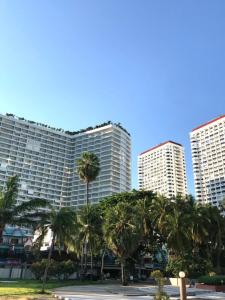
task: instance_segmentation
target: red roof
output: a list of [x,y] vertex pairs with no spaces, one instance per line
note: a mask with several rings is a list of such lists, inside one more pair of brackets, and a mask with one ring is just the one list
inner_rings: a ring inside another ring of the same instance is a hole
[[192,130],[192,132],[201,128],[212,123],[217,121],[225,117],[225,115],[223,115],[221,116],[216,118],[212,120],[197,127]]
[[171,140],[164,142],[157,145],[139,154],[140,155],[142,155],[153,150],[155,150],[155,149],[160,147],[168,143],[170,143],[180,146],[182,146],[182,144],[177,143],[173,141],[169,141]]

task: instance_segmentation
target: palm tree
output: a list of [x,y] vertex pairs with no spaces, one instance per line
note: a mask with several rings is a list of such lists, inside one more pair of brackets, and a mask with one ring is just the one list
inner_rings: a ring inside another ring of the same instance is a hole
[[153,203],[151,212],[154,220],[155,227],[164,238],[167,244],[169,250],[171,254],[178,256],[182,255],[191,245],[190,240],[190,230],[191,220],[189,212],[188,214],[189,203],[189,199],[183,199],[179,196],[173,199],[168,199],[163,196],[159,196]]
[[16,225],[23,226],[31,226],[35,227],[41,218],[45,216],[45,213],[42,208],[46,207],[50,207],[49,202],[43,199],[34,199],[21,203],[17,205],[16,201],[18,192],[18,180],[19,180],[18,176],[13,176],[8,178],[5,189],[0,190],[0,240],[2,237],[3,231],[6,224]]
[[221,255],[223,247],[224,247],[223,240],[225,237],[225,220],[224,215],[222,215],[220,210],[216,207],[214,206],[208,205],[208,215],[210,219],[210,223],[211,223],[209,228],[210,240],[211,248],[215,251],[216,255],[216,270],[217,274],[221,274]]
[[103,226],[104,238],[109,249],[120,259],[121,265],[121,280],[123,285],[127,284],[125,273],[125,267],[126,261],[137,249],[142,239],[143,233],[143,226],[140,213],[136,206],[132,206],[128,203],[119,203],[107,211],[104,217],[105,218]]
[[89,252],[91,260],[91,271],[93,271],[93,256],[100,253],[102,242],[102,218],[100,210],[98,205],[91,205],[93,206],[88,205],[81,208],[77,213],[76,231],[73,232],[70,238],[69,248],[78,254],[81,258],[81,267],[83,271],[83,261],[85,257],[85,271],[87,267],[87,257]]
[[100,170],[100,166],[98,157],[93,153],[89,152],[84,152],[78,160],[76,161],[77,165],[77,174],[79,175],[80,179],[84,181],[86,184],[86,203],[88,206],[89,202],[89,186],[90,182],[94,181],[98,175]]
[[74,230],[76,230],[76,214],[74,210],[67,208],[62,208],[57,211],[53,210],[49,213],[48,218],[41,223],[38,229],[40,233],[41,236],[43,237],[47,230],[51,230],[52,234],[52,238],[51,245],[49,250],[48,257],[43,277],[42,292],[43,294],[44,292],[49,268],[52,254],[55,245],[57,245],[59,249],[70,240],[70,237]]

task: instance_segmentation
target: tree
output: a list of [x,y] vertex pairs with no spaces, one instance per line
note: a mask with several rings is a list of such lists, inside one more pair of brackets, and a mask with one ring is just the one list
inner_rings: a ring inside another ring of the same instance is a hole
[[81,158],[80,158],[76,161],[77,165],[77,174],[79,175],[80,179],[84,181],[86,184],[86,203],[88,206],[89,202],[89,186],[90,182],[94,181],[98,175],[100,171],[100,166],[98,157],[93,153],[89,152],[84,152],[83,154],[82,152]]
[[217,207],[208,205],[208,216],[210,220],[210,225],[209,229],[210,237],[210,247],[212,251],[213,249],[216,256],[216,270],[217,274],[221,274],[221,255],[222,251],[224,248],[224,243],[223,241],[225,237],[225,220],[224,215],[222,215],[220,210]]
[[143,236],[143,226],[140,213],[136,206],[132,206],[131,204],[127,203],[119,203],[107,211],[104,217],[104,222],[103,226],[104,238],[109,249],[120,259],[121,265],[121,280],[123,285],[127,284],[126,278],[125,271],[126,260],[135,252],[138,247]]
[[45,286],[50,265],[52,253],[55,245],[57,245],[60,252],[61,247],[69,241],[70,239],[71,234],[76,230],[76,214],[74,210],[67,208],[62,208],[57,211],[53,209],[49,214],[47,219],[42,222],[39,227],[40,235],[43,237],[42,232],[46,233],[46,230],[51,230],[52,232],[52,239],[51,244],[48,255],[47,262],[43,277],[42,292],[43,294],[45,290]]
[[[106,218],[107,213],[112,207],[116,207],[118,203],[123,203],[131,206],[138,210],[138,211],[141,216],[141,225],[143,229],[143,234],[141,242],[138,247],[129,258],[127,262],[132,269],[135,263],[139,263],[140,266],[143,262],[143,258],[146,253],[155,252],[156,247],[158,249],[161,245],[161,241],[159,241],[159,236],[153,229],[152,223],[153,223],[152,217],[150,213],[151,205],[157,195],[151,191],[146,191],[142,190],[138,191],[137,190],[133,190],[129,192],[124,192],[108,196],[102,200],[99,204],[103,217],[103,223]],[[102,263],[104,259],[104,250],[102,253]],[[103,262],[102,265],[103,268]]]
[[[85,257],[85,271],[87,267],[87,258],[89,253],[91,260],[91,269],[93,272],[93,256],[99,254],[101,250],[101,247],[103,243],[102,224],[102,217],[100,209],[98,205],[89,205],[83,207],[77,212],[77,216],[76,231],[73,232],[71,236],[69,245],[69,249],[77,253],[81,258],[81,266],[83,271],[83,260]],[[88,219],[88,224],[87,222]]]
[[43,210],[44,207],[50,207],[49,202],[43,199],[34,199],[18,204],[16,202],[17,197],[18,193],[18,180],[19,180],[18,176],[13,176],[8,178],[5,189],[0,190],[0,240],[2,237],[3,231],[6,224],[16,225],[23,226],[31,226],[35,227],[37,225],[41,218],[47,214]]
[[156,228],[165,240],[169,251],[171,255],[179,256],[183,254],[187,249],[190,249],[191,243],[190,234],[190,230],[191,220],[189,212],[189,200],[181,198],[180,196],[176,197],[173,199],[168,199],[163,196],[159,196],[153,203],[152,210],[152,214],[154,219],[154,223]]

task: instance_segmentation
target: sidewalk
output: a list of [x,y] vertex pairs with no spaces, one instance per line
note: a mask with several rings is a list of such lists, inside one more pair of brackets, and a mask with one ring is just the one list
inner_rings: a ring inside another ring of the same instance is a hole
[[[68,287],[58,288],[54,290],[54,294],[58,299],[69,300],[105,300],[103,299],[112,300],[133,300],[140,299],[152,300],[158,288],[154,286],[135,284],[137,285],[126,286],[124,287],[118,284],[110,284],[108,285],[98,285],[76,286],[72,286]],[[206,299],[217,300],[225,300],[225,293],[216,293],[200,289],[192,288],[187,288],[188,299],[202,300]],[[170,296],[171,300],[179,300],[179,288],[174,286],[165,286],[164,291]]]

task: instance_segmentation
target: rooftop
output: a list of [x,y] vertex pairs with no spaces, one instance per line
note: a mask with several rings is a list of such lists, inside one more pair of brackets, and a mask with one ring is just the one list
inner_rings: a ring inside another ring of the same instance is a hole
[[222,115],[212,120],[197,127],[192,130],[192,132],[196,130],[200,129],[206,126],[219,120],[225,118],[225,115]]
[[91,126],[84,129],[81,129],[77,131],[71,131],[65,130],[61,128],[55,128],[50,126],[46,124],[41,123],[25,119],[26,118],[19,117],[15,115],[10,113],[6,113],[6,115],[4,116],[15,119],[19,121],[23,121],[32,125],[34,125],[46,128],[46,129],[50,129],[67,135],[75,135],[89,131],[106,126],[110,125],[114,125],[121,129],[122,130],[130,136],[130,133],[120,124],[122,123],[113,123],[112,121],[108,121],[101,124],[97,125],[93,127]]
[[160,147],[165,145],[166,144],[171,143],[182,147],[182,144],[176,143],[178,142],[170,141],[171,140],[164,142],[157,145],[139,154],[140,155],[142,155],[146,153],[154,150]]

